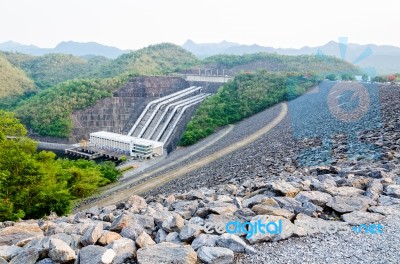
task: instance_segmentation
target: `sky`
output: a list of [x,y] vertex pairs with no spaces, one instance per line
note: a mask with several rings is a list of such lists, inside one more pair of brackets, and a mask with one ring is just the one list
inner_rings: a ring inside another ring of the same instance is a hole
[[243,44],[256,44],[278,48],[299,48],[305,46],[318,46],[341,37],[348,37],[350,43],[400,46],[399,21],[400,2],[395,0],[366,1],[336,0],[284,0],[272,1],[248,0],[244,1],[226,0],[148,0],[144,1],[128,0],[0,0],[0,43],[11,40],[24,44],[32,44],[45,48],[55,47],[60,41],[96,42],[124,49],[137,49],[151,44],[170,42],[181,45],[189,38],[197,43],[219,42],[226,40]]

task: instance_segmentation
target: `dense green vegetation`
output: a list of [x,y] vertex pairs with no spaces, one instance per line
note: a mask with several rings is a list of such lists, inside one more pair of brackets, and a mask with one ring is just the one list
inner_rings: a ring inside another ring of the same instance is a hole
[[40,89],[45,89],[64,81],[79,78],[86,78],[97,77],[99,67],[108,63],[110,61],[105,58],[96,56],[85,58],[76,57],[72,55],[60,54],[50,54],[38,57],[15,53],[6,53],[7,59],[14,65],[24,70]]
[[70,117],[71,113],[76,110],[83,109],[94,104],[99,100],[111,96],[113,90],[123,84],[124,80],[115,78],[116,79],[81,80],[72,80],[61,83],[49,89],[42,91],[35,96],[21,103],[15,112],[18,117],[28,126],[41,135],[46,135],[58,137],[68,137],[72,128],[72,121]]
[[3,101],[5,97],[8,97],[14,95],[21,95],[27,92],[34,91],[35,87],[34,84],[22,70],[12,65],[0,51],[0,101]]
[[162,75],[179,71],[184,69],[188,69],[193,66],[199,64],[200,62],[194,55],[182,48],[176,45],[167,43],[163,43],[161,44],[153,45],[130,53],[124,54],[112,61],[108,65],[102,66],[100,72],[103,77],[110,77],[122,74],[125,75]]
[[211,134],[219,127],[239,121],[261,111],[270,106],[284,100],[295,97],[303,93],[310,87],[316,83],[316,76],[304,76],[304,74],[286,73],[268,73],[265,71],[261,71],[254,73],[243,73],[236,76],[233,81],[226,83],[214,96],[207,98],[197,110],[194,116],[188,124],[179,145],[190,145]]
[[[37,93],[28,91],[24,93],[11,94],[1,100],[0,109],[13,110],[25,124],[41,135],[60,137],[68,137],[72,128],[72,121],[69,117],[73,111],[83,109],[94,104],[101,99],[112,96],[112,92],[123,85],[130,77],[141,75],[162,75],[188,68],[200,62],[196,57],[180,47],[172,44],[160,44],[147,47],[137,51],[125,54],[114,60],[110,60],[100,57],[93,56],[81,58],[70,55],[53,54],[37,57],[15,53],[7,53],[7,59],[12,63],[14,67],[4,59],[12,68],[18,67],[24,70],[34,81],[37,87],[42,90]],[[33,82],[29,81],[33,87]]]
[[[116,180],[120,176],[114,164],[110,163],[98,165],[91,161],[81,160],[74,161],[63,159],[56,159],[55,153],[44,151],[37,153],[35,142],[25,137],[26,131],[25,127],[16,119],[12,113],[0,111],[0,221],[13,220],[20,218],[38,218],[53,212],[62,215],[70,212],[72,200],[89,196],[96,192],[97,188]],[[5,136],[17,136],[18,138],[8,140]]]
[[348,73],[354,75],[362,75],[361,71],[353,65],[337,58],[329,56],[311,55],[290,56],[267,53],[253,53],[255,54],[235,55],[218,55],[207,58],[202,62],[210,67],[215,67],[224,69],[243,70],[252,70],[263,69],[274,72],[311,72],[317,74],[325,74],[330,72],[339,73]]
[[398,73],[396,74],[380,76],[377,76],[373,78],[373,81],[376,82],[384,83],[385,82],[400,82],[400,73]]

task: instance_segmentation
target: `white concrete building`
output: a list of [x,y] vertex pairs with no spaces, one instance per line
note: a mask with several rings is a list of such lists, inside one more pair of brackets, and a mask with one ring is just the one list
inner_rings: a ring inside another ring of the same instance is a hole
[[98,132],[90,133],[90,146],[109,151],[120,153],[128,156],[140,158],[150,158],[153,156],[158,156],[163,155],[163,150],[164,144],[161,142],[139,138],[134,137],[105,131]]

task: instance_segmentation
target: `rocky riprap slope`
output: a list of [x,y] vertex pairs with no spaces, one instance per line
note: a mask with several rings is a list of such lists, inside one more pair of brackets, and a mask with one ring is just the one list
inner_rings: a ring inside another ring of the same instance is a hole
[[[400,263],[400,256],[389,245],[400,245],[399,237],[395,232],[398,225],[393,217],[400,214],[400,104],[400,90],[396,87],[380,86],[382,128],[357,134],[359,139],[379,147],[382,155],[370,161],[359,158],[352,160],[346,159],[347,142],[345,137],[339,135],[334,138],[332,166],[299,166],[302,146],[315,146],[320,143],[318,139],[293,140],[290,134],[290,122],[286,119],[269,133],[252,144],[213,163],[207,167],[155,190],[143,197],[134,195],[126,202],[102,208],[95,207],[68,217],[51,217],[40,220],[0,223],[0,263],[195,263],[200,261],[206,263],[309,263],[321,263],[327,260],[336,263],[363,263],[362,259],[354,260],[351,254],[367,257],[366,263]],[[275,235],[258,233],[248,238],[243,234],[206,234],[205,230],[190,228],[189,221],[201,225],[205,223],[217,224],[237,220],[241,222],[256,222],[261,219],[265,222],[283,220],[283,233]],[[321,230],[308,230],[300,227],[306,224],[325,226],[334,223],[341,229],[362,224],[383,223],[383,235],[359,234],[351,236],[344,234],[320,234]],[[381,254],[374,256],[364,249],[373,239]],[[243,122],[256,122],[263,117],[259,115]],[[333,244],[337,250],[345,250],[343,254],[333,250]],[[317,254],[319,258],[309,256],[309,252]],[[242,134],[251,133],[243,128]]]
[[[321,231],[291,227],[309,223],[316,224],[317,218],[320,226],[336,221],[342,229],[344,225],[359,225],[381,222],[386,216],[400,210],[400,177],[384,169],[372,169],[361,177],[359,171],[345,171],[337,167],[327,167],[319,166],[293,172],[291,176],[271,182],[259,178],[248,180],[239,185],[231,183],[193,190],[185,193],[151,196],[144,198],[134,195],[126,202],[102,208],[95,207],[68,217],[55,217],[36,221],[14,222],[3,222],[0,231],[0,263],[111,263],[195,263],[199,260],[205,263],[233,263],[235,253],[256,254],[253,244],[269,241],[278,241],[294,236],[307,236]],[[258,233],[247,239],[245,234],[206,234],[204,229],[190,228],[189,221],[202,226],[205,222],[214,225],[236,220],[243,222],[256,222],[260,219],[264,222],[283,220],[283,233],[275,235]]]

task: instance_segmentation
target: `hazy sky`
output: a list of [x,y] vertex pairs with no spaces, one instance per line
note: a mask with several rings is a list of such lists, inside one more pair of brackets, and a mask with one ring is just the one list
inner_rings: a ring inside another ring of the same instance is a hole
[[152,44],[163,42],[182,44],[188,39],[198,42],[218,42],[225,40],[247,44],[257,44],[276,47],[289,47],[316,46],[341,37],[348,37],[350,42],[365,44],[370,43],[400,46],[400,2],[395,0],[366,1],[344,0],[290,0],[262,1],[248,0],[244,1],[226,0],[148,0],[142,1],[128,0],[0,0],[0,42],[12,40],[25,44],[32,44],[44,47],[54,47],[58,42],[71,40],[83,42],[93,41],[126,49],[135,49]]

